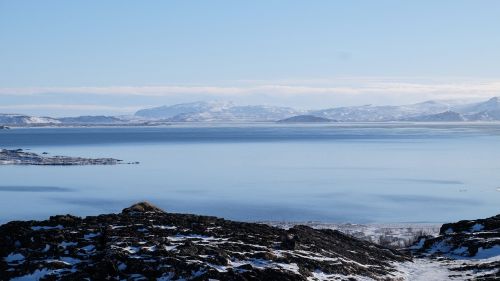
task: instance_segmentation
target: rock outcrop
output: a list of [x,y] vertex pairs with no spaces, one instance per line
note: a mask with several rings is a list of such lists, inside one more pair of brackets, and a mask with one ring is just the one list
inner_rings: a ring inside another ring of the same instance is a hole
[[[32,152],[28,152],[21,149],[8,150],[6,149],[0,149],[0,165],[55,165],[59,166],[80,165],[108,165],[125,164],[120,160],[112,158],[86,158],[80,157],[58,156],[45,156],[46,152],[41,153],[45,155],[40,155]],[[125,163],[128,164],[137,164],[137,162],[132,163]]]
[[455,265],[451,267],[453,271],[472,271],[481,276],[478,280],[500,280],[500,215],[485,219],[467,220],[445,224],[440,228],[440,234],[436,237],[421,237],[418,242],[409,249],[414,255],[441,260],[453,260]]
[[163,213],[165,212],[161,209],[148,202],[144,201],[142,202],[136,203],[129,207],[122,210],[122,213],[131,214],[139,212],[140,213],[146,213],[150,212],[155,213]]
[[339,278],[331,280],[357,280],[361,278],[379,280],[397,280],[398,273],[395,268],[396,263],[410,261],[409,257],[396,251],[350,237],[337,231],[324,229],[319,230],[304,226],[296,226],[287,230],[262,224],[229,221],[215,217],[168,213],[146,202],[142,202],[125,209],[119,214],[110,214],[81,218],[69,215],[55,216],[45,221],[16,221],[0,226],[0,280],[10,280],[11,278],[37,276],[44,280],[210,280],[323,280],[327,278]]

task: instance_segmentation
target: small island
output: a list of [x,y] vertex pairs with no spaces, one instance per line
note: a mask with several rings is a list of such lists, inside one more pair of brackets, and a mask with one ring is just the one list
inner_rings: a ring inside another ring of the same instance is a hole
[[[22,149],[16,149],[12,150],[4,149],[0,149],[0,165],[53,165],[57,166],[78,165],[105,165],[128,164],[138,164],[138,162],[134,162],[126,163],[121,160],[112,158],[88,158],[64,156],[44,156],[31,152],[27,152]],[[47,154],[45,151],[43,154]]]

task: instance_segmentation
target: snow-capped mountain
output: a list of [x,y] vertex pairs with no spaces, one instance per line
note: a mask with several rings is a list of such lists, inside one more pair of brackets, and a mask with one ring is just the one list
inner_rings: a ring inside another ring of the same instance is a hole
[[490,111],[484,111],[470,115],[467,115],[466,117],[468,121],[499,121],[500,119],[500,110],[492,110]]
[[500,97],[494,97],[484,102],[475,103],[462,106],[457,108],[456,111],[462,114],[466,120],[471,121],[500,121]]
[[444,112],[435,114],[416,116],[418,117],[413,117],[405,119],[404,121],[426,122],[455,122],[466,121],[466,119],[459,113],[452,111],[446,111]]
[[36,117],[18,114],[0,114],[0,124],[5,125],[34,125],[55,124],[59,124],[62,122],[54,118],[46,117]]
[[450,110],[434,114],[422,115],[411,117],[405,118],[405,120],[412,121],[428,121],[435,122],[458,121],[500,121],[500,100],[497,96],[486,101],[482,102],[450,106]]
[[360,121],[393,121],[415,117],[421,115],[427,115],[436,114],[450,110],[451,106],[449,103],[433,101],[429,101],[410,105],[394,106],[374,106],[370,105],[349,107],[342,107],[313,111],[309,113],[313,115],[339,121],[349,121],[353,122]]
[[309,115],[344,122],[373,122],[396,121],[433,121],[437,122],[456,121],[500,121],[500,100],[496,97],[484,102],[474,103],[465,103],[461,101],[428,101],[414,104],[397,106],[375,106],[371,105],[344,107],[336,107],[319,110],[298,110],[286,107],[256,105],[252,106],[237,106],[230,102],[199,102],[157,107],[138,111],[135,116],[143,118],[160,119],[177,122],[220,122],[243,121],[275,121],[302,115]]
[[177,122],[229,121],[273,121],[297,115],[303,112],[287,107],[281,107],[261,105],[236,106],[231,102],[196,102],[169,106],[163,106],[154,108],[139,110],[136,114],[136,116],[147,118],[162,119]]
[[194,114],[192,115],[207,113],[209,112],[214,113],[225,111],[225,110],[234,106],[232,102],[209,101],[207,102],[196,102],[179,104],[168,106],[163,106],[139,110],[134,115],[145,118],[160,119],[166,119],[173,118],[179,115],[187,115]]
[[392,106],[375,106],[371,105],[344,107],[335,107],[318,110],[299,110],[289,107],[262,105],[236,105],[232,102],[220,101],[206,101],[163,106],[139,110],[132,116],[85,116],[56,118],[48,117],[36,117],[20,114],[0,114],[0,125],[9,126],[76,125],[96,125],[100,124],[113,125],[127,124],[131,125],[152,124],[163,124],[167,122],[274,122],[287,119],[300,120],[305,116],[341,122],[375,122],[398,121],[427,122],[500,121],[500,97],[494,97],[486,101],[470,103],[466,103],[462,101],[429,101],[408,105]]
[[470,115],[485,112],[499,111],[500,109],[500,97],[494,97],[486,101],[464,105],[456,107],[456,111],[463,114]]
[[428,101],[409,105],[393,106],[373,106],[369,105],[350,107],[341,107],[309,112],[312,115],[347,122],[400,121],[433,122],[482,121],[500,121],[500,98],[494,97],[484,102],[470,103],[465,103],[462,101]]

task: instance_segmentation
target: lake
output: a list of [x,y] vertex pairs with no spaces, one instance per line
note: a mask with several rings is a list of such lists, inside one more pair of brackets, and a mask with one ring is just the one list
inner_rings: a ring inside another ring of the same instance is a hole
[[92,166],[0,166],[0,222],[16,219],[43,219],[55,214],[92,215],[107,212],[117,212],[137,201],[147,200],[168,211],[219,216],[230,219],[250,221],[310,221],[367,223],[418,222],[443,222],[492,216],[500,213],[500,124],[348,124],[334,124],[288,125],[266,124],[180,124],[162,127],[82,128],[20,128],[0,131],[0,148],[24,148],[38,153],[47,152],[51,155],[91,157],[114,157],[128,162],[139,161],[138,165]]

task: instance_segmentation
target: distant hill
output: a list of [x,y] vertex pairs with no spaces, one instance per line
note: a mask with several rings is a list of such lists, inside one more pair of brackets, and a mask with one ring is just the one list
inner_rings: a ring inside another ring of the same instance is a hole
[[449,102],[437,101],[428,101],[410,105],[392,106],[376,106],[370,105],[346,107],[341,107],[319,110],[310,112],[309,114],[335,120],[346,122],[377,122],[392,121],[426,115],[436,114],[451,110],[452,106]]
[[478,113],[472,114],[467,116],[467,120],[470,121],[500,121],[500,110],[489,110],[487,111],[483,111]]
[[465,121],[465,118],[459,113],[451,111],[447,111],[445,112],[436,114],[426,115],[411,118],[405,119],[403,120],[406,121],[429,122],[454,122]]
[[299,116],[295,116],[280,120],[276,121],[279,123],[319,123],[330,122],[334,122],[336,121],[327,118],[319,117],[312,115],[297,115]]
[[237,106],[230,102],[197,102],[193,103],[180,104],[169,106],[164,106],[140,110],[136,112],[135,116],[146,118],[163,119],[175,122],[217,122],[246,121],[273,121],[286,118],[303,113],[304,112],[286,107],[281,107],[261,105],[257,105]]
[[62,123],[67,124],[112,124],[116,123],[123,122],[123,120],[119,118],[111,116],[80,116],[78,117],[66,117],[56,119],[58,120]]
[[142,109],[136,112],[135,116],[143,117],[146,118],[163,119],[173,118],[179,115],[194,115],[198,113],[210,112],[214,113],[223,111],[235,105],[230,102],[224,102],[212,101],[204,102],[196,102],[179,104],[168,106],[164,106]]
[[494,97],[484,102],[481,102],[468,105],[458,109],[458,111],[465,115],[467,120],[472,121],[500,121],[500,97]]
[[44,125],[57,124],[61,123],[60,121],[54,118],[46,117],[37,117],[19,114],[0,114],[0,125],[6,126],[11,125],[15,126],[18,125]]
[[493,97],[486,101],[482,102],[475,103],[469,104],[464,105],[457,108],[456,111],[462,114],[465,114],[470,115],[479,113],[484,112],[500,111],[500,98],[498,97]]
[[453,110],[449,110],[441,113],[426,115],[422,115],[403,119],[408,121],[437,122],[445,122],[452,121],[450,122],[467,121],[500,121],[500,98],[494,97],[486,101],[453,106]]

